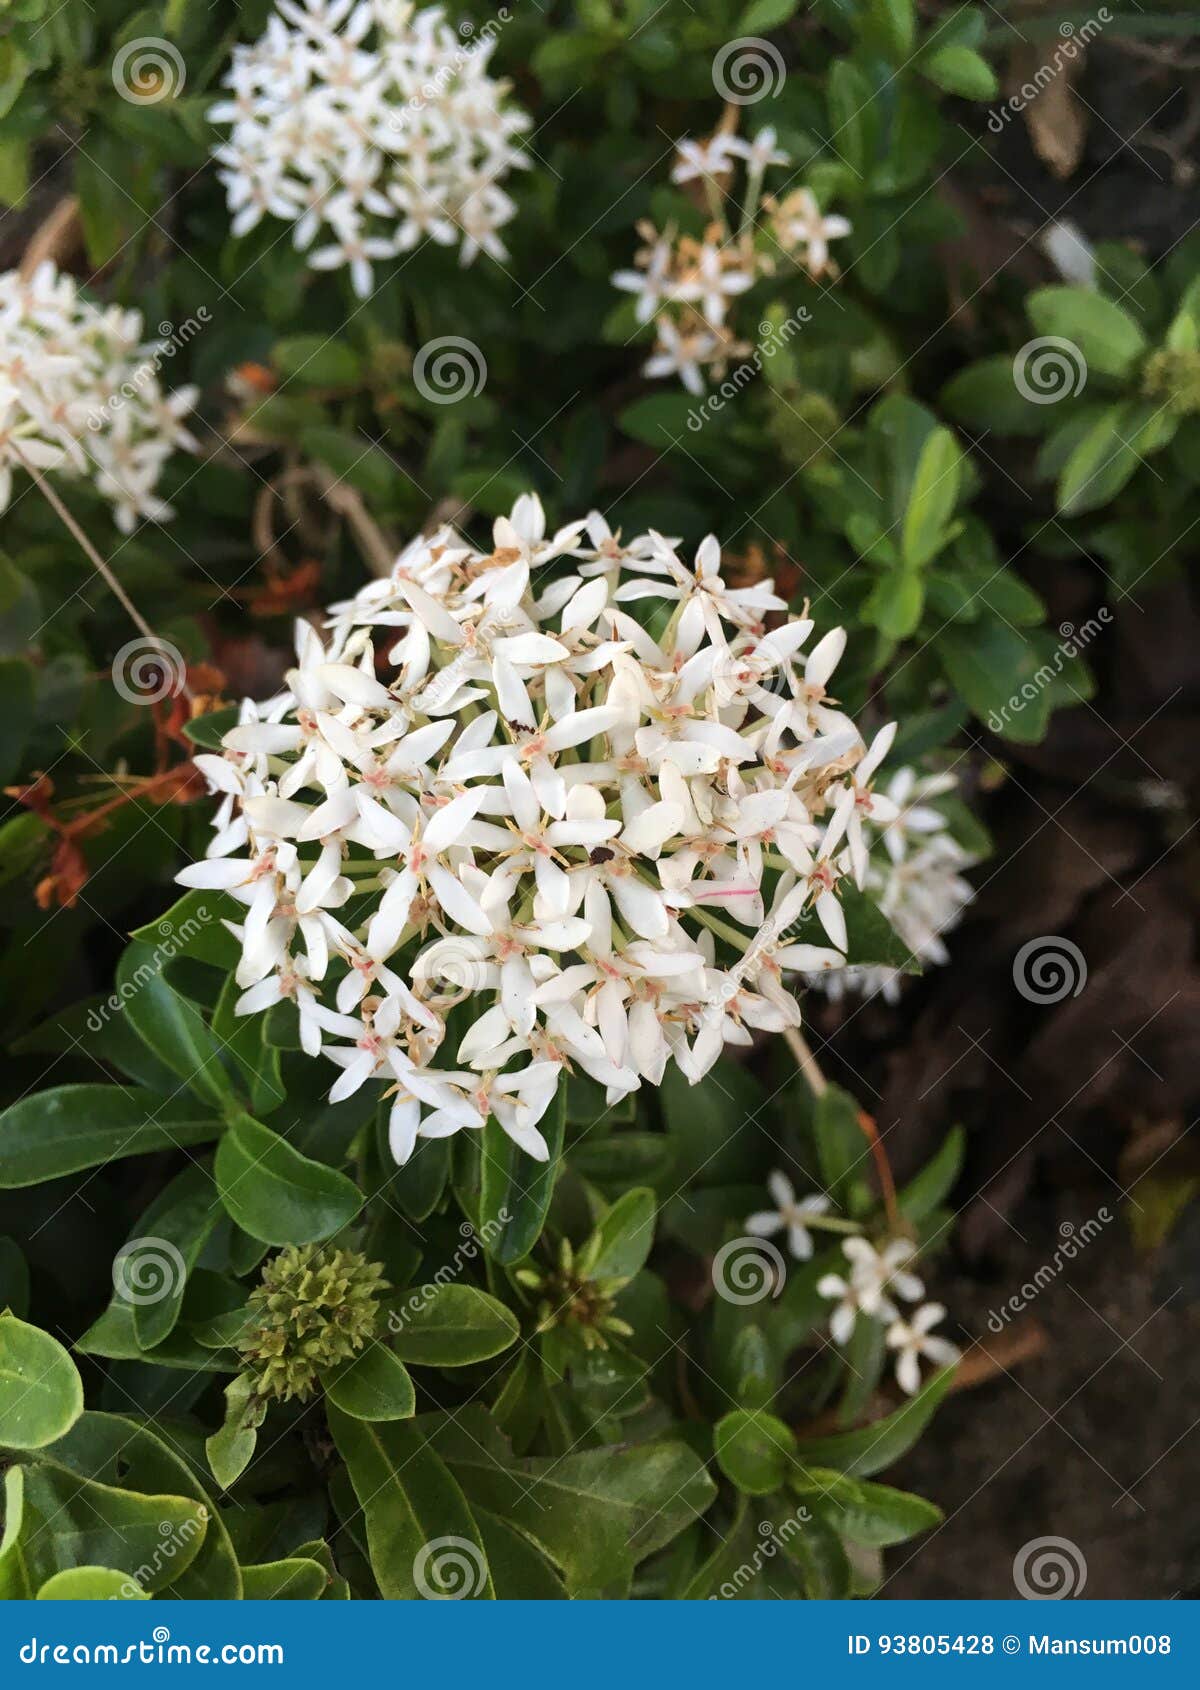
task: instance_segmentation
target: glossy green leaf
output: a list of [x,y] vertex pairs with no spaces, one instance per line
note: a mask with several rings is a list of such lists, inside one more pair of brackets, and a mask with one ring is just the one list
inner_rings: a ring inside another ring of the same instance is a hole
[[76,1566],[55,1574],[45,1581],[37,1591],[37,1600],[148,1600],[148,1595],[129,1574],[112,1568],[99,1566]]
[[766,1495],[781,1489],[786,1480],[793,1459],[796,1440],[789,1427],[777,1417],[762,1410],[737,1410],[721,1418],[714,1430],[714,1447],[717,1462],[725,1476],[740,1490],[749,1495]]
[[219,1144],[215,1164],[216,1180],[225,1209],[248,1234],[264,1243],[278,1245],[328,1239],[348,1223],[361,1208],[363,1197],[353,1182],[337,1171],[304,1156],[278,1134],[246,1114],[238,1114]]
[[371,1424],[348,1416],[333,1406],[329,1413],[330,1430],[345,1462],[365,1521],[372,1568],[385,1599],[435,1599],[455,1593],[475,1600],[495,1597],[482,1538],[460,1486],[415,1426],[401,1422]]
[[41,1448],[62,1436],[83,1412],[82,1382],[71,1356],[54,1337],[8,1313],[0,1312],[0,1447],[25,1450]]
[[892,1465],[914,1444],[928,1423],[944,1395],[953,1374],[953,1369],[943,1369],[930,1377],[919,1392],[886,1417],[856,1430],[813,1439],[800,1439],[797,1444],[797,1456],[805,1465],[835,1468],[845,1473],[867,1477]]
[[1028,297],[1027,306],[1030,322],[1040,335],[1053,336],[1070,341],[1082,354],[1088,373],[1116,377],[1127,376],[1146,348],[1146,339],[1135,318],[1121,306],[1094,290],[1080,287],[1055,286],[1037,290]]
[[217,1109],[223,1109],[233,1097],[231,1083],[222,1061],[221,1046],[195,1007],[169,985],[163,972],[167,958],[162,948],[135,941],[126,948],[117,966],[117,986],[124,1003],[123,1014],[155,1055],[177,1075],[194,1095]]
[[245,1600],[317,1600],[324,1594],[328,1581],[326,1570],[317,1561],[302,1557],[290,1557],[275,1562],[242,1566]]
[[388,1318],[395,1354],[408,1363],[444,1367],[462,1366],[491,1358],[509,1348],[519,1336],[518,1318],[492,1295],[467,1284],[430,1285],[414,1287],[392,1305]]
[[633,1188],[610,1206],[579,1254],[578,1271],[589,1279],[631,1279],[644,1265],[653,1243],[657,1207],[654,1192],[647,1188]]
[[[174,1533],[160,1533],[157,1553],[150,1555],[153,1580],[170,1579],[172,1594],[182,1599],[237,1600],[242,1590],[239,1567],[226,1525],[196,1475],[195,1468],[154,1429],[121,1415],[87,1411],[66,1436],[46,1451],[44,1459],[90,1480],[153,1499],[161,1492],[185,1499],[207,1523],[202,1542],[197,1545],[193,1526]],[[96,1559],[120,1567],[127,1563],[97,1555]],[[197,1466],[202,1458],[198,1441],[194,1452]],[[147,1588],[155,1588],[145,1578],[140,1579]]]
[[322,1376],[321,1383],[327,1399],[347,1415],[360,1420],[375,1422],[408,1419],[415,1413],[415,1391],[407,1369],[384,1342],[374,1342],[336,1370]]
[[245,1373],[235,1377],[225,1389],[225,1414],[222,1426],[205,1440],[205,1450],[214,1479],[221,1488],[228,1490],[242,1474],[252,1458],[257,1444],[258,1430],[265,1416],[266,1404],[255,1398],[253,1378]]
[[0,1115],[0,1189],[23,1187],[129,1156],[205,1142],[219,1135],[221,1124],[185,1098],[169,1099],[141,1088],[84,1083],[29,1094]]

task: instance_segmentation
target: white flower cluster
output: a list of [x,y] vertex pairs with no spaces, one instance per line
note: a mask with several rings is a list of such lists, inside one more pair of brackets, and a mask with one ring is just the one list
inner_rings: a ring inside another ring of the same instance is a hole
[[497,232],[513,216],[514,204],[499,184],[511,168],[528,163],[513,141],[530,126],[529,117],[505,100],[508,85],[486,74],[498,25],[481,31],[474,39],[455,34],[439,6],[417,10],[402,0],[277,0],[277,11],[255,45],[237,45],[224,83],[232,92],[207,113],[212,122],[233,126],[229,141],[215,149],[236,235],[247,233],[266,215],[295,223],[294,244],[317,270],[348,266],[355,293],[365,299],[373,287],[372,261],[396,257],[426,239],[459,249],[466,264],[481,250],[501,260],[506,254]]
[[143,341],[142,314],[115,306],[97,307],[80,294],[75,280],[45,261],[27,276],[16,270],[0,275],[0,511],[9,506],[14,473],[30,466],[74,477],[90,477],[99,493],[113,504],[117,525],[130,533],[139,519],[164,520],[174,511],[154,494],[164,462],[177,448],[195,450],[197,444],[180,421],[194,406],[198,390],[187,386],[165,394],[156,373],[168,343]]
[[[892,777],[884,790],[871,793],[863,812],[888,854],[882,863],[876,851],[867,868],[863,885],[918,963],[944,965],[950,957],[942,936],[956,926],[975,892],[963,874],[976,860],[953,837],[944,816],[931,801],[955,788],[958,782],[950,772],[923,776],[910,767],[902,767]],[[889,967],[851,967],[834,976],[817,972],[808,980],[837,1000],[850,988],[868,997],[881,993],[888,1003],[898,1002],[904,973]]]
[[[539,499],[526,494],[494,525],[492,550],[476,551],[449,527],[410,543],[387,576],[330,609],[325,636],[301,623],[287,691],[260,707],[246,702],[219,755],[195,759],[221,801],[207,858],[180,873],[183,885],[227,890],[242,904],[239,1014],[259,1013],[286,998],[298,1005],[302,1043],[344,1069],[330,1095],[338,1101],[374,1077],[388,1087],[392,1151],[402,1163],[423,1138],[482,1126],[490,1113],[530,1155],[548,1154],[539,1126],[565,1068],[580,1068],[615,1098],[661,1080],[668,1059],[696,1082],[728,1043],[800,1024],[800,1010],[781,973],[843,966],[848,942],[838,883],[868,867],[858,813],[870,790],[857,770],[878,760],[828,694],[846,636],[836,629],[814,643],[808,617],[764,625],[788,609],[769,581],[744,588],[725,583],[717,540],[707,537],[689,568],[671,540],[653,532],[625,543],[597,513],[549,535]],[[828,944],[797,943],[796,922],[813,910]],[[450,1038],[448,1016],[469,1003]]]
[[[840,1347],[850,1343],[859,1315],[887,1322],[886,1343],[895,1353],[897,1382],[908,1395],[919,1389],[921,1358],[943,1367],[959,1359],[958,1348],[931,1330],[946,1317],[944,1305],[923,1302],[924,1284],[910,1268],[917,1249],[910,1239],[894,1238],[877,1247],[860,1234],[846,1238],[841,1246],[849,1264],[846,1274],[824,1273],[817,1283],[818,1294],[833,1301],[829,1325],[831,1339]],[[822,1192],[797,1200],[793,1186],[784,1174],[776,1170],[767,1178],[768,1189],[775,1208],[750,1215],[745,1224],[750,1236],[765,1237],[785,1232],[791,1256],[805,1262],[813,1256],[811,1229],[826,1227],[850,1231],[852,1223],[830,1215],[831,1202]],[[899,1300],[922,1304],[908,1320],[902,1317],[896,1305]]]
[[[851,233],[851,225],[843,216],[824,216],[810,189],[798,188],[779,201],[761,194],[767,169],[791,163],[790,156],[776,146],[775,130],[767,126],[748,142],[722,128],[706,141],[679,141],[671,180],[701,193],[711,219],[702,240],[641,222],[637,227],[645,243],[635,255],[636,269],[617,271],[611,279],[617,288],[637,296],[637,323],[654,322],[656,341],[643,373],[652,378],[677,377],[695,396],[704,393],[706,373],[720,380],[732,359],[749,355],[754,348],[739,338],[727,317],[734,301],[761,277],[775,272],[778,255],[803,266],[814,280],[838,274],[829,250],[830,241]],[[733,184],[739,163],[746,169],[737,228],[731,223]],[[769,215],[759,221],[760,207]]]

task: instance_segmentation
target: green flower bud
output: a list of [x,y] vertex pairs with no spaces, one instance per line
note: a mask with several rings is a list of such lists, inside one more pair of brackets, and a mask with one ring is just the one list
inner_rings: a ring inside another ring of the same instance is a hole
[[248,1300],[255,1319],[237,1345],[248,1373],[254,1378],[256,1396],[286,1401],[294,1397],[303,1400],[311,1395],[321,1373],[351,1358],[375,1334],[378,1324],[380,1294],[388,1288],[380,1266],[359,1253],[315,1244],[286,1247],[264,1265],[261,1282]]

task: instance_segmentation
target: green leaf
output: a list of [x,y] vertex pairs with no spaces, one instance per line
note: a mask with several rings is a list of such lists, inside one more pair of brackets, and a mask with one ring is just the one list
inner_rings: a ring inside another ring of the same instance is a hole
[[448,1463],[472,1503],[488,1509],[534,1540],[565,1577],[570,1594],[600,1591],[628,1576],[631,1567],[664,1545],[708,1507],[716,1491],[713,1482],[695,1453],[681,1442],[578,1451],[560,1457],[525,1459],[504,1467],[474,1439],[462,1438],[458,1450],[447,1453]]
[[210,1509],[186,1496],[166,1494],[147,1495],[90,1480],[44,1459],[27,1468],[27,1502],[41,1529],[30,1536],[29,1563],[39,1585],[66,1565],[110,1567],[133,1577],[149,1593],[161,1592],[199,1555],[209,1520]]
[[645,1263],[653,1243],[657,1206],[654,1192],[647,1188],[634,1188],[612,1204],[580,1252],[577,1265],[580,1273],[588,1279],[631,1280]]
[[566,1077],[562,1077],[555,1098],[540,1126],[549,1148],[549,1160],[543,1164],[519,1149],[493,1116],[488,1119],[481,1136],[481,1187],[479,1232],[488,1256],[505,1266],[526,1257],[540,1236],[560,1167],[565,1129]]
[[751,0],[735,25],[738,35],[759,35],[785,24],[798,10],[799,0]]
[[533,1544],[506,1521],[483,1509],[474,1511],[499,1600],[562,1600],[567,1596],[564,1587],[549,1562]]
[[928,79],[945,92],[976,100],[988,100],[995,97],[999,86],[996,76],[984,59],[970,47],[949,44],[930,53],[923,52],[917,62],[918,68]]
[[917,629],[924,609],[925,586],[920,574],[890,570],[877,581],[863,607],[863,618],[890,639],[897,641],[909,638]]
[[897,1202],[901,1213],[914,1225],[923,1221],[945,1201],[956,1183],[965,1155],[965,1135],[961,1126],[954,1126],[935,1155],[897,1194]]
[[906,62],[912,53],[915,34],[915,13],[913,0],[868,0],[867,11],[875,31],[880,34],[893,61],[899,63]]
[[814,1133],[824,1187],[836,1204],[845,1209],[851,1208],[854,1186],[865,1183],[869,1160],[867,1141],[859,1120],[859,1105],[851,1095],[831,1082],[814,1103]]
[[[195,1527],[189,1523],[173,1535],[162,1531],[152,1554],[150,1577],[140,1579],[146,1588],[156,1588],[159,1582],[171,1581],[173,1595],[180,1598],[224,1600],[240,1598],[242,1590],[240,1572],[226,1526],[192,1469],[155,1431],[124,1416],[87,1411],[64,1438],[44,1452],[40,1459],[107,1486],[155,1500],[162,1494],[185,1499],[208,1523],[201,1542],[197,1545]],[[128,1565],[125,1560],[97,1554],[94,1561],[120,1568]]]
[[255,1399],[253,1377],[243,1374],[235,1377],[225,1388],[225,1416],[221,1427],[205,1440],[205,1450],[213,1476],[222,1489],[228,1490],[242,1474],[252,1458],[256,1447],[258,1430],[265,1418],[266,1404]]
[[[619,420],[620,428],[629,436],[660,451],[667,451],[680,440],[691,449],[707,429],[720,427],[720,413],[705,420],[699,408],[701,402],[684,393],[673,392],[652,394],[634,401],[622,411]],[[689,419],[700,416],[700,425],[693,424],[689,429]]]
[[1051,419],[1049,406],[1039,404],[1025,396],[1018,387],[1014,378],[1014,359],[1007,353],[1001,353],[967,366],[948,382],[941,391],[941,402],[952,418],[969,427],[1003,435],[1032,436],[1045,431]]
[[786,1554],[799,1571],[807,1597],[811,1600],[843,1600],[851,1594],[852,1576],[850,1564],[840,1537],[824,1519],[814,1515],[803,1523],[802,1531],[781,1537]]
[[79,1374],[68,1352],[55,1338],[9,1313],[0,1313],[0,1446],[12,1449],[38,1449],[54,1442],[66,1432],[83,1411],[83,1392]]
[[939,1524],[943,1516],[935,1505],[918,1496],[884,1485],[862,1481],[832,1470],[801,1466],[793,1474],[791,1484],[797,1495],[806,1500],[811,1496],[823,1512],[832,1512],[839,1535],[869,1547],[887,1547],[904,1541]]
[[238,723],[239,711],[237,706],[231,706],[193,719],[186,724],[183,731],[193,743],[206,750],[220,751],[224,735]]
[[961,491],[963,454],[952,433],[946,428],[937,428],[925,439],[910,487],[901,532],[901,554],[906,565],[912,569],[924,568],[947,542],[947,531]]
[[37,1600],[148,1600],[148,1595],[129,1574],[111,1568],[99,1566],[77,1566],[54,1574],[42,1584],[37,1593]]
[[205,1142],[219,1136],[220,1121],[202,1118],[205,1113],[185,1098],[167,1099],[143,1088],[87,1083],[60,1087],[28,1095],[0,1114],[0,1190],[23,1187],[130,1156]]
[[419,1365],[454,1367],[486,1360],[510,1347],[520,1334],[517,1317],[493,1296],[465,1283],[413,1287],[388,1313],[395,1354],[405,1361]]
[[267,1244],[280,1245],[318,1241],[332,1237],[358,1213],[363,1199],[356,1185],[344,1175],[302,1155],[282,1137],[247,1114],[239,1113],[218,1146],[215,1167],[218,1189],[227,1212],[249,1235]]
[[915,1443],[941,1401],[953,1374],[953,1369],[942,1369],[931,1377],[918,1393],[891,1414],[863,1428],[820,1438],[798,1441],[797,1454],[802,1463],[841,1470],[845,1473],[868,1476],[893,1464]]
[[197,1010],[168,984],[162,971],[167,958],[161,949],[135,941],[126,948],[117,965],[117,984],[128,1020],[153,1053],[173,1071],[196,1096],[221,1110],[232,1097],[230,1081],[221,1061],[221,1047]]
[[1134,366],[1146,349],[1146,339],[1136,320],[1124,308],[1091,289],[1062,286],[1054,286],[1035,291],[1026,301],[1030,321],[1039,334],[1057,337],[1072,342],[1082,354],[1089,374],[1123,377],[1131,374]]
[[331,1406],[329,1414],[330,1430],[349,1471],[351,1482],[365,1520],[372,1569],[385,1600],[429,1598],[456,1592],[474,1599],[491,1599],[495,1593],[480,1532],[464,1495],[444,1463],[414,1425],[402,1422],[371,1424],[351,1417]]
[[762,1410],[737,1410],[721,1418],[714,1430],[714,1448],[717,1462],[725,1476],[743,1493],[756,1496],[767,1495],[782,1488],[794,1457],[796,1440],[789,1427],[777,1417]]
[[[166,965],[180,958],[211,965],[226,971],[234,970],[240,958],[240,945],[223,924],[226,919],[239,922],[244,918],[244,907],[227,894],[218,891],[193,889],[188,891],[155,921],[132,930],[131,939],[145,946],[161,948]],[[113,1008],[119,1007],[119,997]]]
[[1180,420],[1148,400],[1109,407],[1102,413],[1072,451],[1063,468],[1057,487],[1057,503],[1062,514],[1075,515],[1107,504],[1121,490],[1149,454],[1165,445]]
[[34,1594],[28,1571],[22,1540],[26,1524],[25,1503],[25,1469],[15,1465],[8,1468],[4,1475],[3,1532],[0,1542],[0,1600],[28,1599]]
[[174,1178],[139,1219],[136,1230],[114,1260],[115,1298],[132,1304],[134,1329],[139,1347],[148,1351],[171,1335],[179,1316],[189,1276],[222,1214],[208,1168],[193,1164]]
[[317,333],[291,336],[276,343],[272,351],[272,362],[285,377],[301,386],[336,387],[356,387],[361,384],[363,369],[361,357],[341,340]]
[[275,1562],[242,1566],[245,1600],[315,1600],[324,1595],[329,1579],[326,1570],[317,1561],[303,1557],[290,1557]]
[[321,1383],[328,1401],[353,1418],[365,1421],[378,1422],[408,1419],[415,1413],[415,1391],[407,1369],[384,1343],[375,1342],[333,1372],[322,1376]]
[[34,701],[33,669],[27,661],[19,658],[0,659],[0,785],[12,780],[19,770],[25,746],[32,724]]

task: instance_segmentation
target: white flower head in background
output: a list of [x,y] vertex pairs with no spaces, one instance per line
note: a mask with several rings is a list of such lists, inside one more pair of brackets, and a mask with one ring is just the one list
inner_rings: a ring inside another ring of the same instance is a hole
[[893,1296],[916,1303],[924,1294],[923,1284],[908,1266],[916,1253],[914,1245],[905,1238],[892,1239],[879,1249],[864,1237],[850,1237],[843,1242],[843,1251],[850,1265],[848,1274],[825,1274],[817,1283],[817,1293],[836,1302],[830,1318],[830,1333],[835,1343],[845,1346],[852,1335],[859,1313],[881,1320],[896,1321],[899,1317]]
[[[402,1163],[421,1139],[481,1128],[490,1114],[529,1155],[548,1155],[540,1124],[566,1070],[587,1073],[614,1102],[675,1065],[695,1083],[730,1043],[801,1020],[783,972],[843,966],[845,929],[836,889],[850,865],[842,839],[863,739],[827,693],[844,636],[815,641],[811,619],[792,620],[769,580],[741,588],[722,578],[720,545],[710,535],[689,565],[660,533],[623,538],[597,512],[550,532],[538,497],[524,494],[479,550],[448,527],[408,545],[389,573],[330,610],[323,633],[302,622],[286,691],[261,706],[246,701],[219,754],[196,759],[220,803],[207,857],[180,873],[183,885],[227,892],[240,906],[239,1015],[294,1003],[304,1050],[338,1066],[335,1100],[376,1082],[389,1100],[392,1151]],[[834,937],[826,946],[795,942],[801,916]],[[805,1209],[785,1219],[799,1252]]]
[[197,443],[182,422],[197,400],[195,387],[165,391],[158,374],[170,351],[167,341],[143,341],[142,314],[115,306],[100,307],[82,296],[74,279],[44,261],[28,277],[15,270],[0,275],[0,511],[11,501],[14,474],[30,468],[72,478],[87,478],[112,505],[117,527],[128,534],[142,518],[161,522],[174,512],[155,492],[163,466],[176,450],[196,451]]
[[354,292],[365,299],[374,286],[374,264],[408,252],[424,240],[458,248],[464,265],[482,251],[499,260],[507,255],[498,233],[516,209],[500,185],[511,170],[528,162],[514,143],[531,126],[528,116],[508,100],[508,85],[487,74],[498,24],[466,37],[452,29],[440,7],[418,9],[395,0],[277,0],[277,11],[256,44],[236,46],[224,84],[231,92],[208,111],[211,122],[231,126],[228,140],[215,150],[236,236],[245,234],[267,216],[294,223],[293,242],[315,269],[348,268]]
[[[670,179],[704,207],[709,222],[701,238],[642,222],[637,225],[644,244],[635,253],[634,268],[615,272],[613,286],[636,297],[636,323],[654,323],[655,343],[642,372],[652,378],[675,378],[696,397],[703,394],[709,379],[721,380],[734,359],[747,359],[755,348],[736,332],[737,301],[761,278],[777,271],[779,255],[806,268],[814,279],[838,273],[829,254],[829,242],[851,231],[848,221],[838,216],[823,217],[809,189],[796,190],[780,204],[762,195],[764,176],[771,169],[790,164],[790,156],[778,146],[775,130],[768,125],[746,140],[730,130],[737,114],[730,107],[718,130],[709,138],[679,140]],[[760,221],[762,208],[771,215]]]
[[951,1365],[959,1359],[960,1352],[952,1342],[932,1332],[932,1328],[941,1323],[947,1312],[942,1304],[928,1303],[918,1308],[909,1320],[898,1319],[889,1326],[886,1335],[886,1343],[896,1354],[896,1378],[902,1389],[910,1396],[918,1391],[921,1381],[920,1363],[923,1358],[938,1367]]
[[[855,789],[864,793],[854,809],[860,830],[850,841],[862,868],[860,885],[875,902],[914,958],[924,965],[943,965],[950,959],[943,937],[957,925],[975,893],[964,873],[977,860],[958,843],[934,800],[956,789],[956,777],[944,771],[923,776],[909,766],[898,769],[881,790],[867,789],[868,755],[854,772]],[[812,971],[807,981],[837,1000],[849,989],[868,997],[881,994],[888,1003],[898,1002],[904,973],[889,967],[851,967],[836,972]],[[871,747],[873,753],[885,735],[881,733]]]
[[789,1252],[797,1261],[809,1260],[813,1253],[813,1241],[808,1228],[814,1218],[824,1216],[830,1208],[830,1199],[820,1192],[797,1200],[792,1184],[782,1172],[777,1171],[768,1176],[767,1185],[771,1199],[776,1205],[775,1210],[758,1212],[748,1217],[745,1224],[747,1233],[755,1236],[768,1237],[786,1229]]

